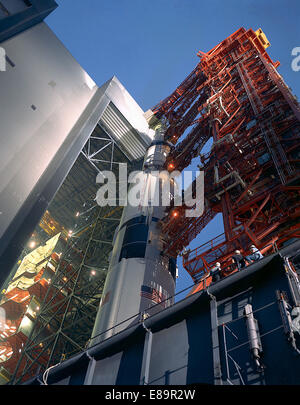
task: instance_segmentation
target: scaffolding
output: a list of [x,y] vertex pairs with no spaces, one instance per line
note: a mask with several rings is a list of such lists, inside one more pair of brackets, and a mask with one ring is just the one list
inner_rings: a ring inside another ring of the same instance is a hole
[[[131,170],[136,170],[141,167],[142,162],[129,160],[112,137],[108,133],[100,122],[94,130],[61,187],[45,213],[28,244],[35,243],[40,247],[50,238],[56,238],[57,242],[38,272],[31,286],[21,291],[28,299],[22,303],[22,312],[19,307],[18,325],[9,340],[14,339],[12,356],[9,361],[2,362],[2,366],[10,376],[10,384],[18,384],[81,351],[85,349],[89,341],[97,312],[108,268],[114,233],[122,215],[123,207],[118,205],[100,207],[96,201],[96,194],[99,187],[96,183],[97,174],[110,169],[118,177],[120,164],[126,163]],[[4,297],[3,306],[7,305],[8,297]],[[31,303],[35,304],[34,313],[32,312]],[[14,305],[18,305],[17,301],[10,300]],[[25,259],[21,256],[20,261]]]
[[[249,254],[249,245],[254,244],[260,249],[272,248],[275,242],[279,248],[287,241],[300,236],[299,213],[299,164],[300,110],[299,103],[276,70],[280,62],[273,62],[265,50],[270,45],[261,29],[255,31],[241,28],[208,52],[199,52],[200,61],[193,71],[172,94],[152,109],[158,118],[164,117],[168,123],[166,139],[175,145],[166,164],[167,170],[182,170],[189,166],[194,158],[198,159],[199,169],[204,171],[205,205],[203,215],[196,218],[185,218],[184,206],[177,209],[179,215],[174,216],[171,211],[161,224],[165,240],[165,253],[176,257],[206,226],[218,213],[222,213],[225,233],[220,241],[212,240],[213,246],[207,246],[207,250],[196,249],[183,259],[183,265],[195,282],[206,275],[218,260],[226,269],[235,249],[241,250],[243,254]],[[201,154],[203,147],[212,139],[212,147],[208,153]]]

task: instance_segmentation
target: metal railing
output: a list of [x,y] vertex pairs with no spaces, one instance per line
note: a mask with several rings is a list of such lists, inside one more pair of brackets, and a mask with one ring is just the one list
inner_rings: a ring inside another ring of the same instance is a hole
[[[177,301],[174,299],[179,296],[179,295],[192,289],[196,292],[201,291],[205,291],[212,284],[211,280],[208,283],[208,279],[212,276],[208,273],[200,280],[177,292],[173,295],[153,305],[146,310],[148,311],[141,311],[134,314],[108,329],[90,338],[87,342],[84,348],[80,348],[79,352],[88,352],[92,348],[96,346],[100,343],[99,340],[100,337],[105,335],[110,332],[112,332],[110,336],[103,339],[101,343],[120,333],[130,329],[138,325],[143,323],[147,319],[155,314],[149,315],[149,312],[153,312],[157,307],[167,303],[166,309],[171,307],[187,298],[187,296]],[[277,248],[276,243],[271,243],[265,246],[262,250],[266,250],[266,248],[272,246],[275,252],[279,252]],[[129,325],[120,330],[120,327],[125,324],[132,320],[133,322]],[[226,273],[230,266],[228,266],[224,268],[221,270]],[[229,277],[232,273],[224,276],[219,280]],[[17,384],[21,381],[20,380],[16,380],[12,383]],[[213,284],[217,283],[220,281],[215,281]],[[68,359],[65,359],[60,364],[65,361]],[[113,332],[118,329],[119,331]],[[92,344],[94,340],[95,344]]]
[[[201,273],[202,270],[205,273],[209,272],[216,262],[221,261],[222,257],[226,256],[225,263],[230,257],[230,255],[233,255],[233,251],[230,252],[227,246],[237,239],[241,235],[237,235],[233,240],[227,241],[225,239],[225,235],[224,233],[207,242],[193,250],[189,251],[182,255],[183,259],[183,265],[185,269],[189,272],[194,279],[197,277],[197,273]],[[273,252],[278,252],[276,241],[272,241],[259,250],[263,253],[267,252],[272,248]],[[245,257],[251,253],[249,251],[245,251]],[[196,267],[198,263],[202,263],[201,267]],[[193,271],[190,269],[193,268]]]

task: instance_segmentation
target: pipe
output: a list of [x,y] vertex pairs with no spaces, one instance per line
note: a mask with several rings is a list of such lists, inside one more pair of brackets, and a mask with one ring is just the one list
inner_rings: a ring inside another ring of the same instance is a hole
[[[287,336],[287,339],[294,349],[298,355],[300,355],[300,351],[297,346],[294,333],[299,331],[297,327],[295,327],[293,320],[292,322],[291,314],[289,311],[289,306],[285,299],[284,298],[282,292],[278,291],[277,292],[277,296],[279,308],[283,324],[284,331],[286,336]],[[300,308],[298,307],[294,307],[293,310],[297,308],[298,309]]]
[[260,337],[257,320],[254,318],[253,313],[252,306],[251,304],[247,304],[244,309],[246,320],[247,329],[250,347],[250,350],[254,358],[256,364],[259,370],[261,371],[263,367],[262,366],[260,359],[262,351],[262,349]]

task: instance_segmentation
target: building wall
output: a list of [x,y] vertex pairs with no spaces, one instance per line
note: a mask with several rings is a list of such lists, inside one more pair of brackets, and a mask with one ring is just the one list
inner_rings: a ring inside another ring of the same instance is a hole
[[49,165],[83,111],[96,93],[97,87],[93,81],[68,52],[45,23],[41,23],[18,35],[2,43],[8,57],[14,64],[13,68],[8,62],[7,72],[1,72],[0,79],[0,86],[5,97],[1,97],[0,105],[1,123],[0,192],[0,197],[2,204],[2,212],[0,216],[0,237],[2,237],[12,219]]
[[[8,39],[0,44],[6,50],[6,71],[0,71],[0,86],[4,96],[0,101],[0,136],[1,140],[0,163],[0,265],[7,270],[0,275],[0,284],[2,284],[23,248],[26,241],[69,171],[88,138],[112,101],[119,115],[117,123],[127,122],[116,138],[122,148],[123,136],[127,136],[127,145],[131,136],[135,136],[135,142],[140,143],[141,157],[146,144],[150,142],[148,126],[141,109],[118,80],[114,77],[99,88],[63,45],[48,26],[42,22]],[[111,135],[115,135],[115,129],[112,125]],[[110,121],[107,126],[114,123]]]
[[0,0],[0,42],[4,41],[17,34],[43,21],[50,13],[56,9],[57,3],[53,0]]

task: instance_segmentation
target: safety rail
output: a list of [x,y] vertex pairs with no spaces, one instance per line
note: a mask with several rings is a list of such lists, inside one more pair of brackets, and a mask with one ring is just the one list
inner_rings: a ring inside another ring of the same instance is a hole
[[[188,257],[188,261],[189,261],[194,258],[195,258],[202,253],[213,249],[221,244],[225,244],[226,242],[225,232],[216,237],[207,242],[206,242],[193,250],[189,252]],[[183,259],[184,261],[184,257],[183,255]]]
[[[196,285],[202,286],[204,290],[210,285],[206,282],[206,278],[198,282],[191,285],[177,292],[177,293],[162,301],[149,307],[146,311],[139,312],[126,319],[121,322],[102,332],[90,338],[86,345],[87,346],[94,340],[114,329],[131,320],[137,318],[136,322],[125,328],[127,330],[143,322],[148,317],[147,312],[151,312],[151,310],[155,308],[163,303],[170,301],[170,304],[165,308],[169,308],[174,305],[178,302],[173,301],[174,298],[182,293],[192,289]],[[122,332],[125,329],[112,335],[102,341],[102,342]],[[91,348],[99,343],[98,342],[88,347]]]
[[[131,319],[136,321],[134,322],[120,331],[113,333],[108,337],[102,340],[101,343],[121,333],[125,330],[128,330],[140,324],[142,324],[149,315],[144,311],[143,312],[139,312],[106,330],[90,338],[85,347],[80,349],[80,352],[89,352],[87,351],[99,344],[98,340],[94,344],[90,344],[96,339],[100,337],[131,320]],[[147,311],[149,311],[161,304],[161,303],[169,301],[170,303],[169,307],[170,307],[177,303],[173,299],[184,292],[191,290],[187,296],[191,295],[197,292],[207,290],[212,283],[212,277],[208,273],[202,279],[195,283],[179,291],[172,296],[148,308]],[[273,247],[274,252],[278,252],[277,246],[274,242],[265,246],[261,251],[268,251],[270,247]],[[221,277],[220,281],[226,277],[228,277],[232,274],[236,272],[236,269],[229,274],[225,276]],[[229,270],[231,266],[226,266],[226,268],[221,269],[224,271]],[[12,384],[17,383],[20,381],[20,379]],[[68,359],[64,359],[60,364]],[[213,284],[220,282],[216,281]]]
[[[219,261],[224,263],[228,261],[233,253],[235,249],[232,249],[233,243],[235,241],[239,238],[240,235],[236,235],[234,238],[229,241],[225,241],[225,234],[223,233],[214,238],[191,251],[187,251],[182,254],[184,267],[194,279],[197,278],[197,274],[202,272],[206,273]],[[272,248],[273,252],[278,252],[276,241],[272,241],[259,250],[264,254]],[[248,251],[244,251],[245,255],[249,255],[250,252]],[[199,268],[199,263],[202,265]],[[242,251],[244,249],[238,249]]]
[[[211,283],[211,277],[208,273],[202,279],[179,291],[173,295],[160,302],[153,305],[147,309],[147,311],[138,312],[130,317],[116,324],[110,328],[90,338],[86,345],[86,348],[89,347],[89,349],[97,345],[99,343],[97,342],[91,346],[90,343],[101,336],[106,334],[111,331],[126,323],[132,319],[136,319],[136,322],[133,323],[125,328],[127,330],[143,322],[147,317],[147,312],[151,312],[155,308],[165,302],[170,302],[167,308],[169,308],[174,305],[179,301],[175,302],[174,298],[186,291],[193,289],[193,292],[195,292],[195,287],[197,286],[196,290],[198,291],[207,289]],[[123,330],[113,334],[102,341],[102,342],[122,332],[124,329]],[[221,269],[224,271],[229,271],[231,266],[230,265]],[[268,245],[275,248],[276,244],[274,243]],[[223,278],[227,277],[235,271],[232,272]],[[277,246],[276,248],[275,252],[278,252]]]
[[[206,290],[211,283],[211,276],[207,273],[202,279],[180,291],[166,299],[159,302],[153,305],[147,309],[148,312],[152,312],[152,310],[163,303],[170,302],[170,304],[166,307],[168,308],[176,304],[175,299],[173,302],[173,299],[184,292],[196,287],[197,285],[197,291],[202,290]],[[137,321],[125,329],[127,329],[137,325],[142,322],[147,318],[146,311],[142,311],[144,312],[139,312],[106,330],[91,338],[90,339],[87,344],[88,344],[93,340],[100,337],[100,336],[105,334],[110,331],[133,319],[137,318]],[[232,267],[232,265],[228,265],[223,268],[222,272],[226,273],[227,271],[231,273],[221,278],[227,277],[235,271]],[[268,247],[273,247],[274,251],[271,254],[278,251],[276,244],[276,242],[272,242],[264,247],[262,250],[263,251],[267,250]],[[218,238],[217,236],[214,240]],[[222,236],[222,234],[218,236]],[[117,334],[121,332],[117,332]]]
[[[189,286],[166,299],[159,302],[159,303],[155,304],[147,309],[148,312],[165,302],[171,301],[177,296],[188,290],[193,289],[191,293],[202,290],[206,290],[212,282],[212,278],[209,273],[202,278],[198,281]],[[126,328],[127,329],[137,325],[142,322],[147,318],[146,311],[142,311],[144,312],[139,312],[132,316],[115,325],[101,333],[91,338],[88,343],[102,335],[103,335],[112,330],[131,320],[132,319],[137,318],[137,321],[133,324]],[[237,271],[231,264],[222,268],[222,275],[221,280],[229,276]],[[271,254],[279,251],[277,248],[276,243],[271,243],[267,245],[261,250],[265,251],[267,247],[273,247],[274,251]],[[168,308],[177,303],[175,301],[170,303],[167,307]],[[115,333],[117,334],[122,331]],[[108,340],[111,336],[107,338]]]

